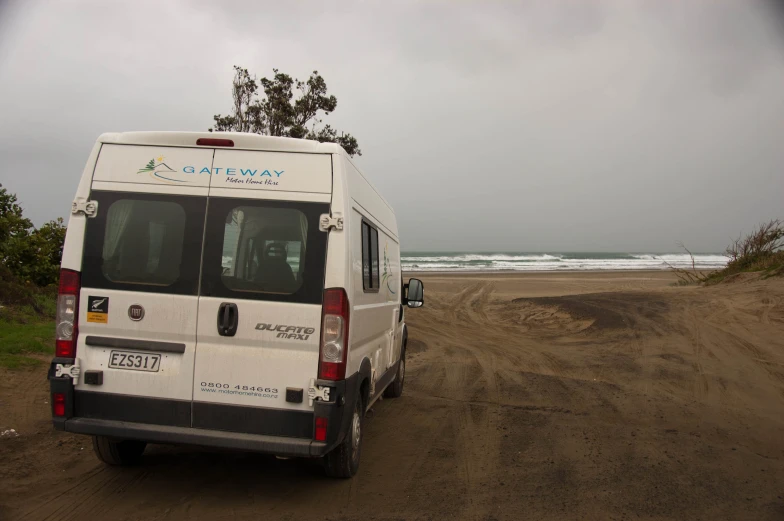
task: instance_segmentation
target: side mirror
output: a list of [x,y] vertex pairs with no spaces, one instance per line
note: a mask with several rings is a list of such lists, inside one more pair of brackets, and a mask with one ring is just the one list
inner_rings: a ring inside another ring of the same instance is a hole
[[407,306],[413,308],[422,307],[424,303],[424,290],[422,282],[418,279],[412,278],[407,285],[407,289],[406,302]]

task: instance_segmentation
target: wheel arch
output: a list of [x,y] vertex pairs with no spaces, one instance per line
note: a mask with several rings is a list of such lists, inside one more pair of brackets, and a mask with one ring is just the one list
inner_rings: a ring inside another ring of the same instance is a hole
[[362,397],[364,406],[367,407],[370,397],[369,395],[372,371],[372,367],[369,358],[364,358],[362,361],[358,372],[359,376],[357,385],[359,394]]

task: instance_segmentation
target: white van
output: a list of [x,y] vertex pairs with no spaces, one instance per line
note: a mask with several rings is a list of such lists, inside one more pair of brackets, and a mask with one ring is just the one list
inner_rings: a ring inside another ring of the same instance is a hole
[[283,456],[323,458],[328,475],[348,478],[358,471],[365,411],[381,396],[398,397],[403,391],[407,334],[402,306],[419,307],[423,302],[423,285],[415,278],[403,286],[400,269],[400,249],[395,214],[338,145],[239,133],[135,132],[102,135],[92,150],[74,200],[64,248],[58,302],[56,352],[49,374],[54,428],[93,436],[97,457],[109,464],[137,463],[147,443],[188,444],[263,452]]

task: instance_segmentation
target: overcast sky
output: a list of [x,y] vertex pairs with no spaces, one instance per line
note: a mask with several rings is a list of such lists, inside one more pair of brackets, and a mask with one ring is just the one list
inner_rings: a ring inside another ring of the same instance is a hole
[[341,2],[188,1],[0,1],[0,183],[16,193],[35,224],[66,214],[94,140],[103,132],[141,130],[207,130],[214,114],[230,111],[232,65],[239,64],[264,77],[275,67],[301,79],[317,68],[338,100],[337,110],[325,121],[358,137],[363,154],[357,163],[397,211],[403,250],[542,251],[674,251],[678,240],[697,251],[722,251],[730,238],[764,220],[784,217],[784,28],[771,4],[747,0],[553,1],[513,2]]

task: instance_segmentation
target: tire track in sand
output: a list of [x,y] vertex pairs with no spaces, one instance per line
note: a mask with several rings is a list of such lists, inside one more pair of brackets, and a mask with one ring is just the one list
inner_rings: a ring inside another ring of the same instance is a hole
[[[490,322],[486,310],[494,285],[487,282],[480,282],[467,287],[458,293],[449,305],[448,314],[458,320],[454,325],[454,334],[449,337],[462,356],[454,358],[462,367],[453,371],[447,390],[447,399],[462,395],[471,401],[447,401],[457,411],[459,428],[457,457],[466,491],[464,516],[471,518],[485,518],[493,506],[482,492],[487,488],[500,459],[500,439],[498,431],[498,417],[501,411],[496,355],[488,348],[483,326]],[[450,397],[449,388],[455,391]],[[484,397],[480,402],[476,401],[478,397]]]

